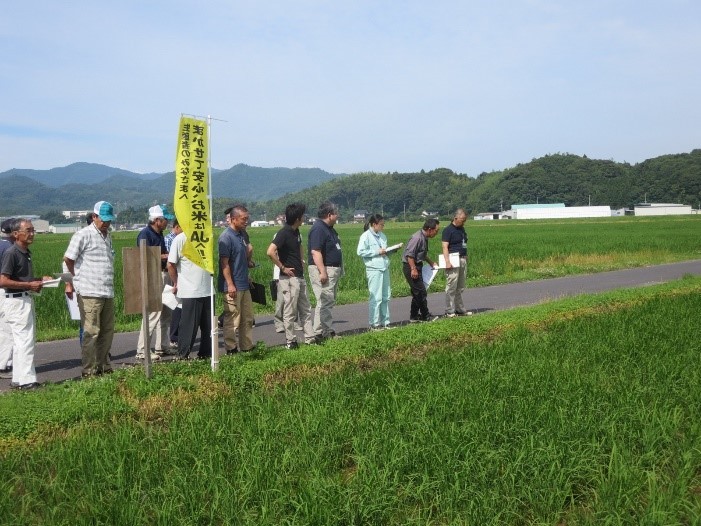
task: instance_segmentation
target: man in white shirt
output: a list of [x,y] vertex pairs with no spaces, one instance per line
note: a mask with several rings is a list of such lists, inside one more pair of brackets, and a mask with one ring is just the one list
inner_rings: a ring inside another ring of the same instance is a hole
[[210,274],[183,255],[183,249],[188,241],[186,233],[179,233],[172,242],[167,262],[168,273],[173,283],[173,291],[182,301],[181,313],[178,331],[178,359],[188,359],[194,345],[198,328],[201,334],[199,350],[197,355],[198,359],[206,359],[211,357],[211,310],[210,297],[212,293]]

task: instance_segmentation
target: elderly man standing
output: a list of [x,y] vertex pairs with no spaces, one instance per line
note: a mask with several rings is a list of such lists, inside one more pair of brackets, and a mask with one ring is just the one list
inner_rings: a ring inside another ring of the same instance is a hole
[[15,243],[5,251],[0,267],[0,288],[4,288],[4,296],[2,308],[5,321],[10,328],[13,340],[14,354],[13,358],[12,387],[22,390],[27,390],[39,387],[34,364],[34,355],[36,339],[35,311],[32,293],[40,292],[43,286],[43,279],[34,277],[29,246],[34,241],[35,231],[30,220],[15,218],[10,227]]
[[169,275],[173,285],[173,290],[182,300],[182,310],[179,321],[178,334],[178,358],[187,360],[194,345],[198,329],[200,330],[201,338],[197,357],[203,359],[211,357],[211,313],[210,298],[212,293],[210,274],[183,255],[183,249],[187,241],[187,234],[179,233],[174,239],[170,248],[167,266]]
[[[161,256],[161,275],[162,279],[161,290],[167,284],[171,284],[166,268],[168,255],[163,233],[168,226],[169,221],[174,220],[174,215],[170,213],[165,205],[156,205],[148,209],[149,217],[149,224],[141,230],[137,238],[137,247],[144,239],[147,246],[159,247]],[[148,319],[144,318],[139,332],[136,359],[145,359],[144,324],[148,324],[149,339],[155,334],[155,340],[154,344],[155,354],[151,354],[151,360],[159,360],[160,356],[176,353],[170,349],[169,331],[171,316],[171,311],[165,304],[160,311],[149,313]]]
[[308,249],[309,273],[311,285],[316,298],[316,306],[313,325],[317,340],[336,337],[336,334],[332,327],[333,322],[332,311],[336,301],[338,282],[342,274],[342,260],[341,243],[338,235],[334,228],[339,216],[338,206],[333,203],[326,201],[321,204],[318,210],[317,218],[308,235]]
[[[0,288],[0,378],[5,379],[12,379],[12,357],[13,339],[11,329],[4,319],[2,306],[5,298],[5,293],[4,289]],[[11,225],[15,218],[11,218],[3,221],[0,227],[2,232],[5,236],[0,242],[0,265],[3,256],[6,250],[11,247],[14,241],[11,234],[12,230]]]
[[[86,377],[112,372],[109,354],[113,338],[115,313],[114,304],[114,252],[109,231],[112,222],[115,218],[112,205],[105,201],[99,201],[94,207],[92,223],[74,234],[64,255],[64,261],[68,270],[73,276],[73,287],[77,293],[83,333],[81,346],[82,354],[82,375]],[[67,292],[71,298],[73,292]]]
[[[466,314],[463,302],[462,294],[465,288],[467,263],[467,241],[468,237],[464,228],[464,224],[467,218],[466,212],[462,209],[457,209],[451,223],[442,231],[442,251],[445,261],[446,291],[446,317],[453,317]],[[453,266],[450,260],[450,254],[457,255],[459,266]]]
[[[242,205],[237,205],[232,208],[229,218],[229,226],[220,236],[218,241],[219,263],[218,285],[220,292],[224,292],[224,308],[223,331],[226,350],[227,354],[233,354],[239,351],[245,352],[253,349],[252,330],[254,317],[249,278],[248,247],[245,238],[245,231],[249,218],[249,211]],[[236,332],[238,319],[238,341]]]
[[412,297],[410,309],[410,322],[435,321],[438,317],[431,314],[428,308],[426,288],[422,276],[422,269],[425,261],[435,269],[436,265],[428,256],[428,240],[436,236],[439,229],[439,220],[430,217],[424,223],[423,228],[415,233],[408,242],[403,253],[403,273],[411,291]]

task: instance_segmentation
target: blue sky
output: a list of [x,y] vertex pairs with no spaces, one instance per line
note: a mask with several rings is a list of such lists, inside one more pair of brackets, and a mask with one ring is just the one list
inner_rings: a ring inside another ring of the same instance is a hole
[[565,152],[634,164],[650,157],[701,148],[701,4],[698,0],[636,1],[505,0],[337,1],[141,0],[64,2],[27,0],[7,6],[0,18],[0,79],[4,101],[0,107],[0,171],[17,168],[47,169],[81,161],[100,163],[141,173],[173,170],[179,114],[212,115],[212,128],[212,166],[224,169],[239,163],[265,167],[318,167],[331,172],[408,171],[446,167],[472,176],[509,167],[549,153]]

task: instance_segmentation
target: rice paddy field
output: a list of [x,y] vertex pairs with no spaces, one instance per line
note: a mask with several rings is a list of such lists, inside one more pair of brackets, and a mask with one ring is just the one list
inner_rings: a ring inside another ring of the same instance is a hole
[[700,524],[701,518],[701,366],[697,319],[701,303],[701,278],[686,278],[670,284],[567,299],[548,304],[346,337],[295,351],[260,349],[251,355],[224,357],[216,374],[199,362],[157,364],[150,383],[136,370],[120,370],[106,378],[48,386],[39,391],[0,395],[0,515],[3,524],[151,524],[176,525],[207,524],[393,524],[560,525],[589,524]]
[[[468,221],[465,226],[469,235],[468,248],[469,252],[468,287],[474,287],[610,270],[700,258],[701,250],[698,240],[701,227],[701,216],[642,217],[626,217],[580,220],[510,221]],[[355,250],[363,228],[360,224],[337,225],[343,248],[345,276],[340,280],[338,304],[367,302],[365,269]],[[36,303],[39,341],[74,337],[79,323],[69,320],[62,289],[46,289]],[[60,272],[62,258],[71,235],[37,235],[32,248],[35,274],[50,274]],[[116,254],[116,325],[118,331],[139,330],[140,316],[123,314],[122,247],[135,246],[137,232],[117,232],[113,234]],[[277,227],[252,228],[248,230],[254,249],[254,259],[260,265],[251,272],[253,280],[266,284],[272,279],[272,265],[265,254]],[[421,227],[420,223],[387,222],[385,229],[390,244],[405,242]],[[411,294],[401,272],[401,253],[392,255],[391,273],[392,293],[395,298]],[[430,253],[435,260],[440,249],[440,237],[435,237],[430,244]],[[258,313],[273,311],[270,301],[267,307],[256,306]],[[435,287],[442,287],[443,276],[439,273]],[[309,227],[301,227],[305,243]]]
[[[0,523],[11,525],[153,524],[166,525],[414,525],[687,525],[701,524],[701,348],[698,338],[701,278],[686,277],[673,283],[569,298],[540,305],[344,337],[293,351],[260,347],[253,353],[223,357],[216,373],[200,361],[156,364],[151,381],[138,369],[120,369],[108,377],[50,385],[34,392],[10,392],[0,397]],[[564,222],[469,223],[472,286],[697,258],[698,220],[694,217]],[[353,301],[352,279],[365,280],[360,266],[354,279],[350,266],[360,225],[343,225],[340,229],[347,258],[345,301]],[[389,242],[407,239],[419,225],[387,225]],[[251,229],[252,240],[261,255],[274,229]],[[54,238],[49,236],[34,243],[35,255]],[[134,241],[125,234],[118,234],[120,244]]]

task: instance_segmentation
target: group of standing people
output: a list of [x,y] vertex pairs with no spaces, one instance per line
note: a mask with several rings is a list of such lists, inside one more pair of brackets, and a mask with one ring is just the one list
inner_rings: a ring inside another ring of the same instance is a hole
[[[335,336],[332,313],[344,267],[341,241],[335,228],[339,215],[338,205],[327,201],[320,205],[307,239],[308,245],[306,254],[299,229],[305,220],[306,205],[298,203],[289,204],[285,211],[285,226],[276,233],[266,253],[279,271],[278,294],[287,349],[298,348],[296,331],[302,329],[306,344],[314,344]],[[144,358],[148,348],[142,331],[147,325],[149,337],[155,335],[153,360],[169,353],[188,360],[199,330],[201,337],[197,358],[211,357],[211,275],[183,255],[187,237],[164,204],[149,208],[149,224],[138,234],[137,241],[160,248],[162,286],[170,285],[182,304],[173,313],[165,306],[143,320],[137,347],[137,358]],[[64,267],[72,277],[66,284],[66,295],[71,299],[75,293],[80,313],[82,373],[84,377],[111,373],[110,353],[114,332],[114,257],[110,227],[115,218],[113,206],[104,200],[96,203],[86,226],[73,235],[63,257]],[[12,378],[12,386],[19,389],[32,389],[38,386],[34,364],[35,335],[33,293],[39,292],[50,277],[37,278],[33,274],[30,246],[34,239],[35,231],[30,220],[14,219],[2,223],[2,230],[6,237],[0,243],[0,376]],[[254,265],[247,231],[249,213],[244,205],[235,205],[227,210],[227,227],[218,239],[218,290],[224,295],[223,334],[226,354],[250,351],[254,347],[252,335],[254,320],[249,271]],[[369,294],[369,325],[371,330],[390,329],[390,254],[402,247],[403,243],[389,247],[381,214],[371,215],[355,250],[365,263]],[[426,219],[422,229],[411,236],[402,253],[403,274],[411,288],[410,322],[429,321],[436,319],[428,310],[426,288],[422,274],[423,265],[438,266],[428,257],[428,243],[439,231],[438,219]],[[446,317],[466,314],[462,298],[467,268],[467,235],[463,227],[468,215],[459,208],[442,236],[442,255],[445,260],[446,282]],[[306,265],[316,302],[313,316],[304,274]],[[168,237],[163,234],[171,221],[174,229]]]

